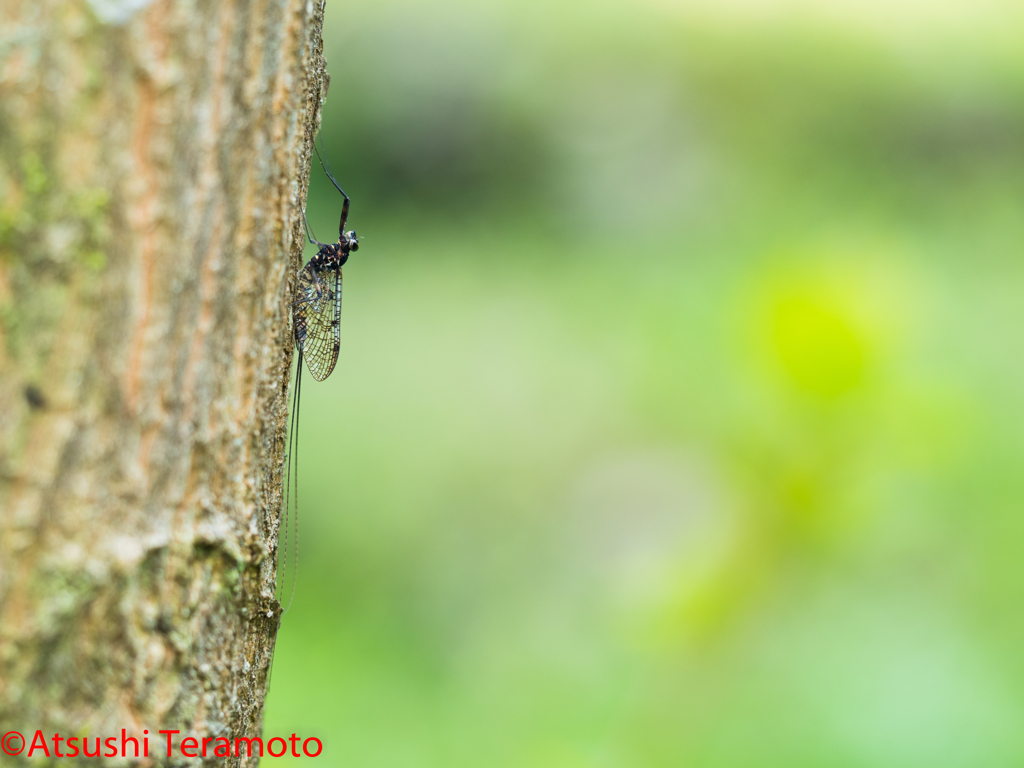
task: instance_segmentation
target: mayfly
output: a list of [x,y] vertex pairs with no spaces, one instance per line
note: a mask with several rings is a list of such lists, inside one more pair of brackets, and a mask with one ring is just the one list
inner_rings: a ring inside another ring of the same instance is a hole
[[325,148],[322,156],[314,143],[314,150],[325,174],[343,198],[338,242],[324,244],[315,238],[304,213],[307,238],[320,249],[306,264],[299,274],[295,296],[292,306],[294,324],[295,344],[298,350],[295,387],[293,395],[287,463],[283,528],[285,533],[284,554],[280,576],[284,575],[287,563],[288,538],[288,515],[291,498],[292,461],[294,457],[295,467],[294,507],[295,511],[295,562],[293,566],[291,594],[282,615],[289,609],[294,597],[298,555],[298,427],[303,359],[315,380],[324,381],[334,370],[340,350],[340,317],[342,298],[342,268],[351,253],[358,250],[359,242],[355,231],[345,231],[351,201],[333,175]]

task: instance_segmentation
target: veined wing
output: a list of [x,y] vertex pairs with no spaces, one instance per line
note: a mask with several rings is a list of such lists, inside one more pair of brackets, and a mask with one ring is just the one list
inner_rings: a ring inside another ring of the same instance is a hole
[[340,267],[317,274],[308,263],[299,276],[296,300],[293,307],[296,341],[302,350],[309,371],[316,380],[323,381],[331,374],[337,362],[340,346],[340,316],[342,296],[342,275]]

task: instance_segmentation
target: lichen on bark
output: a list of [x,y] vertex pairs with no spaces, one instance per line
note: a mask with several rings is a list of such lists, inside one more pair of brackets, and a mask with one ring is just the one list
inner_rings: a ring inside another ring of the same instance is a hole
[[[302,213],[313,141],[326,88],[321,38],[323,3],[300,0],[156,0],[114,24],[84,0],[0,0],[0,730],[107,736],[171,729],[198,736],[258,734],[280,610],[274,595],[287,391],[292,351],[290,291],[302,251]],[[252,765],[256,760],[216,760],[208,763]]]

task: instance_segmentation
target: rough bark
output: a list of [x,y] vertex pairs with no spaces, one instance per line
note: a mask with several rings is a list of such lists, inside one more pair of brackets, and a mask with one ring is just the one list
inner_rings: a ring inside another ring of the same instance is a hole
[[[302,211],[312,143],[326,86],[321,44],[322,0],[158,0],[132,10],[140,0],[0,0],[0,731],[110,737],[150,732],[150,755],[160,754],[157,730],[179,729],[182,736],[257,736],[279,618],[274,586],[287,392],[292,349],[290,290],[302,251]],[[258,761],[210,759],[169,764],[252,765]]]

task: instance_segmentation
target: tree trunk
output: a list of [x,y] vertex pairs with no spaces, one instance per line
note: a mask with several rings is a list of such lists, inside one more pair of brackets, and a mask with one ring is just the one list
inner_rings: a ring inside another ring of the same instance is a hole
[[260,735],[265,690],[281,610],[274,595],[287,392],[292,349],[290,294],[303,246],[302,212],[312,146],[326,84],[321,39],[323,0],[0,0],[0,732],[43,730],[53,755],[52,735],[101,737],[149,734],[149,752],[163,764],[256,765],[257,759],[166,760],[164,729],[198,737]]

